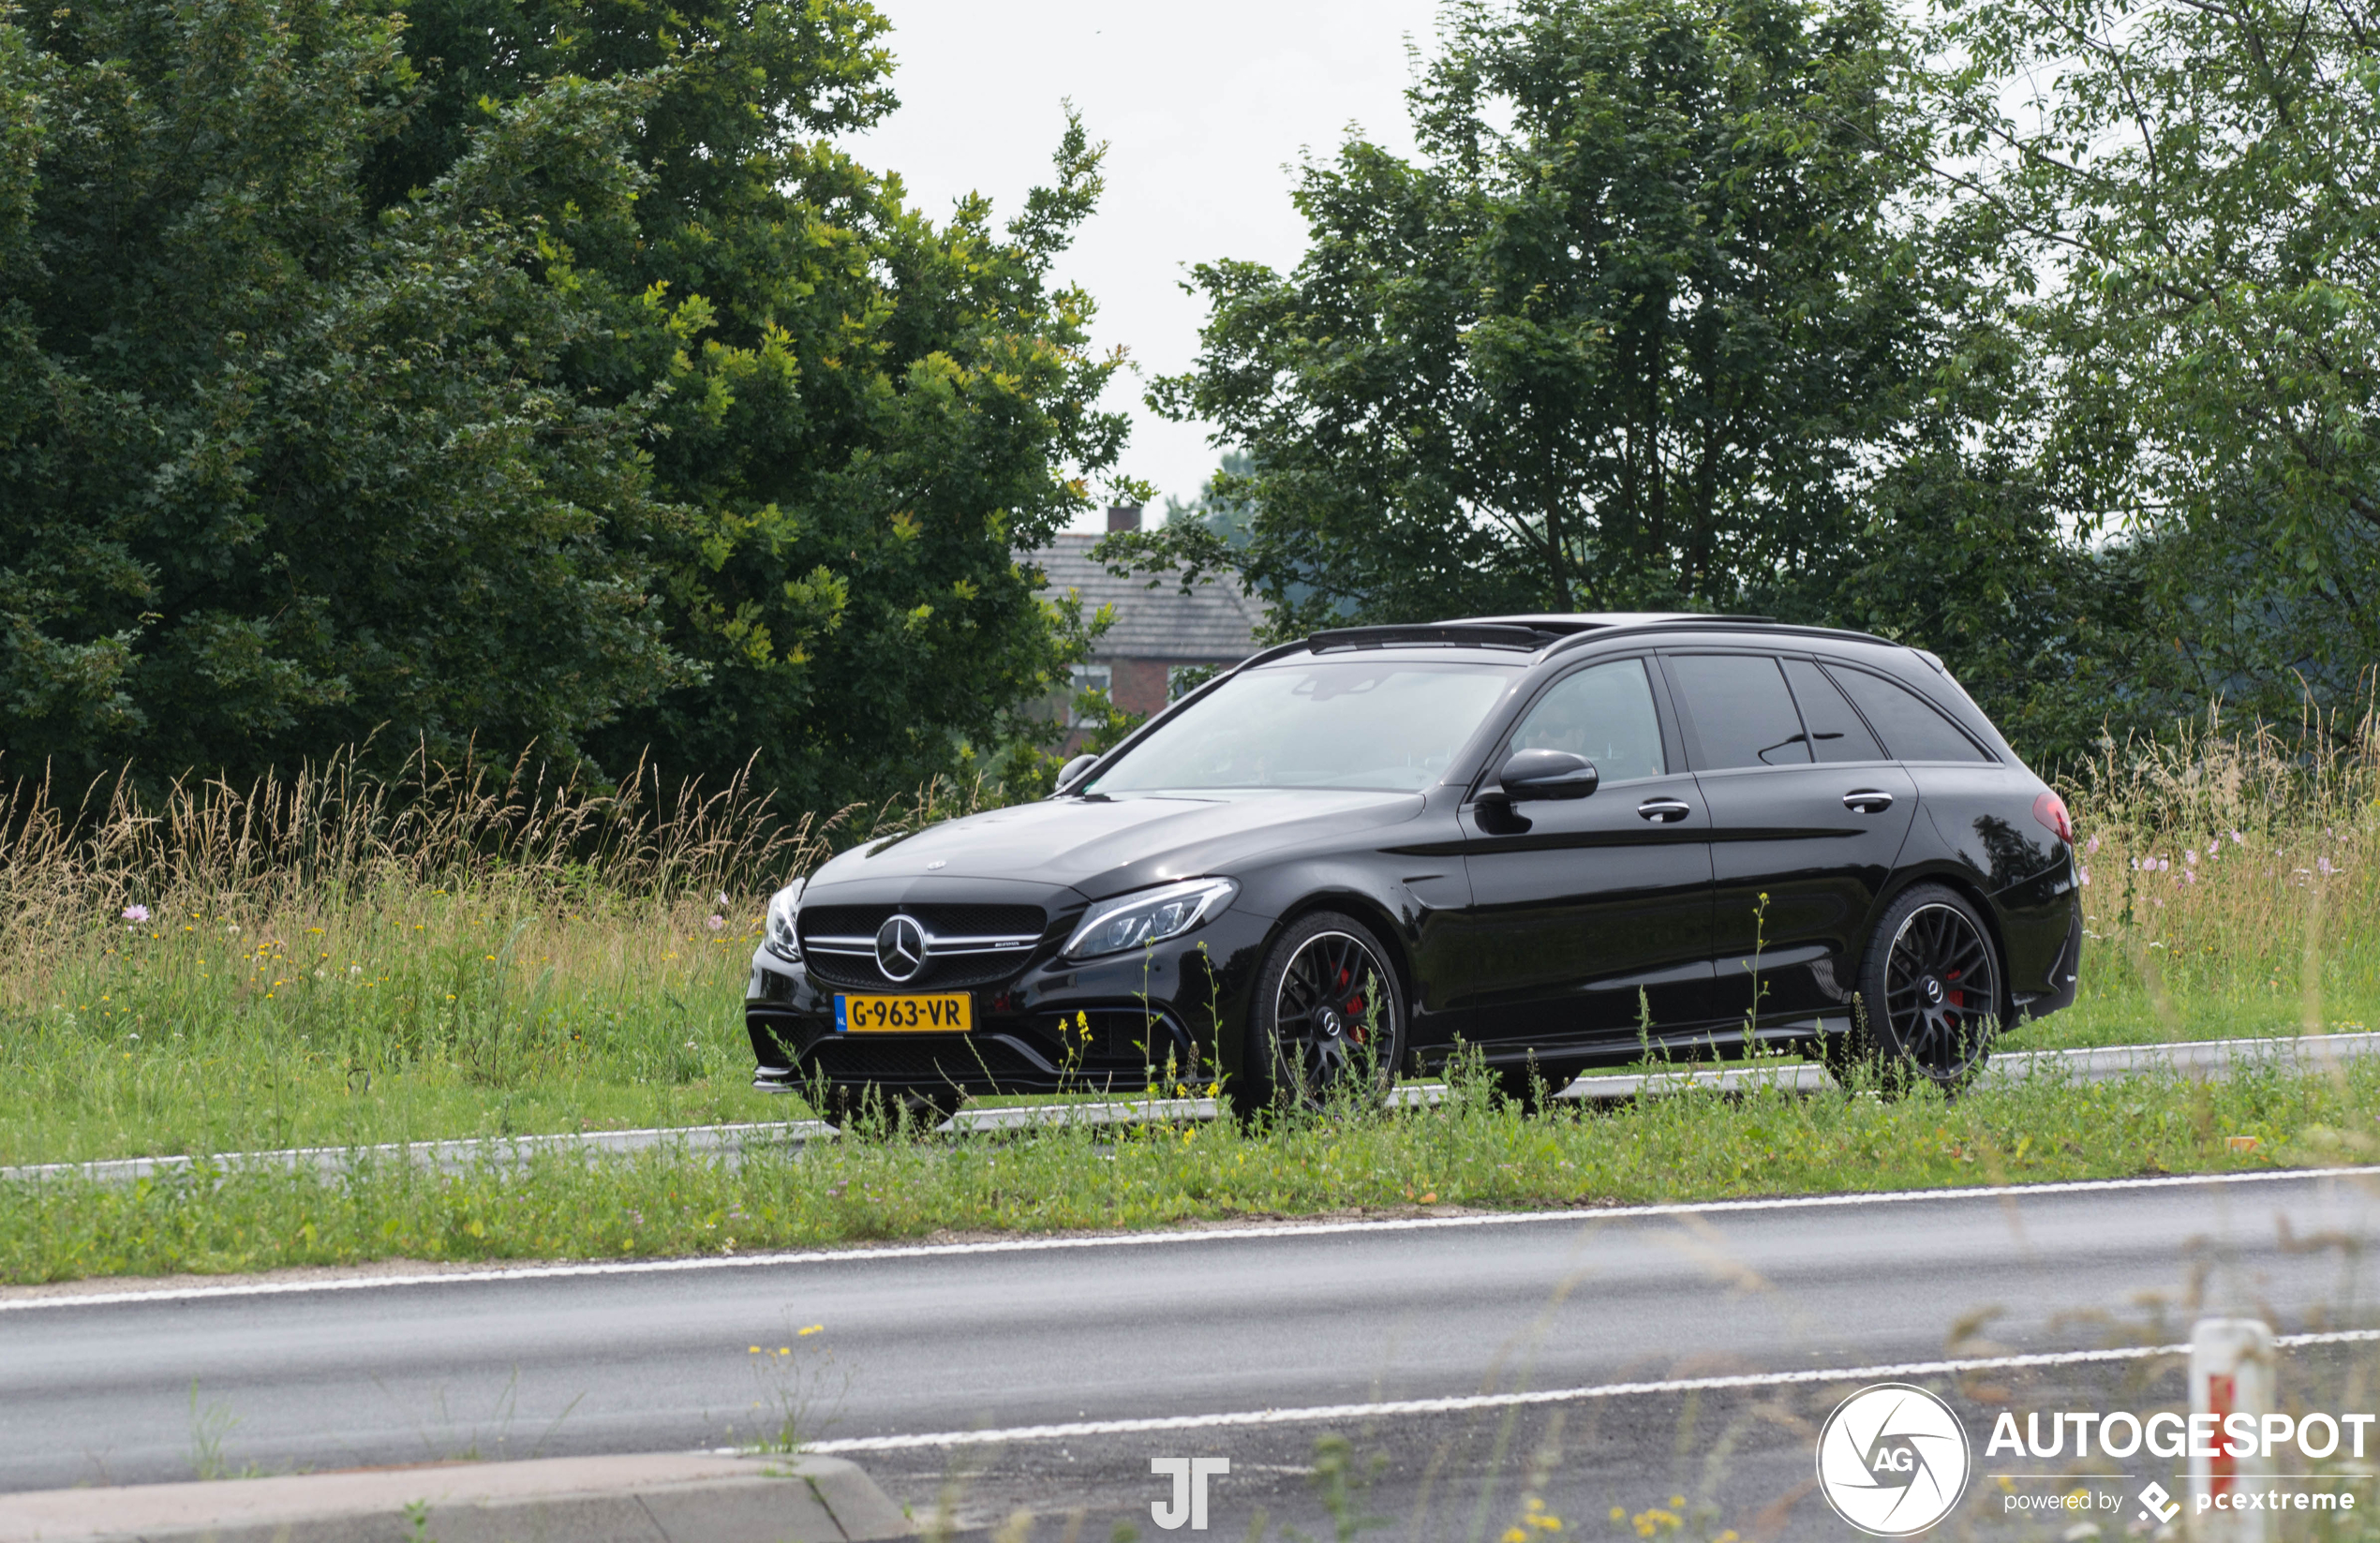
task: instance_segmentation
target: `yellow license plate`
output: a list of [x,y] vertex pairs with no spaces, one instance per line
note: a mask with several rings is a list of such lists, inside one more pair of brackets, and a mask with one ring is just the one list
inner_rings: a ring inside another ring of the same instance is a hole
[[964,1032],[972,1030],[972,998],[966,993],[905,996],[838,995],[835,999],[836,1030],[840,1032]]

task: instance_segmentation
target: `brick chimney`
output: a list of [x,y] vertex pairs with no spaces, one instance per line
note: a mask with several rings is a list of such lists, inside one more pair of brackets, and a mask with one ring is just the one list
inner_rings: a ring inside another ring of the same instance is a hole
[[1141,527],[1142,505],[1138,504],[1109,506],[1107,511],[1107,530],[1111,533],[1122,531],[1138,531]]

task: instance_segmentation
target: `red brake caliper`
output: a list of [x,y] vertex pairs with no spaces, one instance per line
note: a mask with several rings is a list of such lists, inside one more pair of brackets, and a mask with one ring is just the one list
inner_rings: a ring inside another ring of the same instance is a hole
[[[1361,1019],[1365,1008],[1364,999],[1360,995],[1348,1001],[1346,1011],[1348,1023],[1348,1033],[1351,1040],[1358,1045],[1365,1044],[1368,1031]],[[1351,969],[1344,965],[1339,973],[1336,988],[1343,993],[1351,985]]]

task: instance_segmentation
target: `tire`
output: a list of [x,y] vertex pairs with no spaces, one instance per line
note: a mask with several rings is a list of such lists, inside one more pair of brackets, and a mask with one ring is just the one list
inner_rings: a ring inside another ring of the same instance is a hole
[[841,1132],[872,1126],[888,1132],[900,1125],[919,1133],[930,1131],[956,1113],[965,1096],[961,1090],[950,1088],[888,1088],[870,1083],[830,1083],[824,1088],[820,1116]]
[[1299,919],[1270,947],[1256,978],[1242,1071],[1230,1089],[1232,1106],[1244,1118],[1261,1109],[1316,1109],[1342,1096],[1371,1105],[1386,1101],[1406,1049],[1406,1006],[1389,952],[1364,924],[1344,913],[1321,912]]
[[1990,1042],[2005,1020],[2004,971],[1989,927],[1969,900],[1942,885],[1920,884],[1896,898],[1877,923],[1858,973],[1852,1030],[1823,1042],[1822,1055],[1831,1073],[1847,1087],[1866,1078],[1889,1090],[1913,1086],[1921,1079],[1951,1091],[1972,1080],[1987,1061]]

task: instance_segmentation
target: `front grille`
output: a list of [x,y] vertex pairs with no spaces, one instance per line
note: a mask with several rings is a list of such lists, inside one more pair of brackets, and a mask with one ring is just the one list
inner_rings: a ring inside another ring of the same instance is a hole
[[[935,940],[983,938],[1040,940],[1049,921],[1039,906],[932,903],[916,905],[833,905],[803,908],[796,920],[810,973],[823,984],[848,988],[906,992],[967,989],[1014,978],[1035,951],[1031,945],[947,953],[931,946],[922,970],[907,980],[892,981],[881,972],[873,953],[874,935],[896,912],[911,916]],[[819,947],[820,939],[838,939],[838,952]]]
[[974,954],[930,957],[921,970],[909,979],[895,982],[883,975],[872,955],[806,952],[805,961],[812,980],[845,988],[892,992],[915,992],[967,989],[1004,981],[1020,973],[1034,951],[1019,949],[999,954]]
[[910,905],[836,905],[801,908],[798,918],[801,935],[805,942],[812,935],[872,937],[897,911],[916,919],[930,932],[940,937],[1041,935],[1049,922],[1042,907],[1029,905],[935,904]]
[[1012,1078],[1027,1085],[1048,1084],[1055,1078],[1056,1070],[1020,1044],[1000,1036],[980,1034],[924,1037],[870,1035],[855,1039],[831,1035],[815,1042],[807,1053],[805,1069],[812,1068],[831,1079],[897,1083],[959,1083],[980,1086],[988,1076],[994,1083]]
[[1198,1061],[1190,1037],[1170,1014],[1134,1007],[1093,1007],[1078,1014],[1042,1014],[981,1023],[975,1032],[952,1034],[842,1034],[808,1026],[778,1036],[794,1061],[796,1087],[814,1075],[843,1083],[878,1082],[895,1085],[952,1082],[981,1090],[1000,1089],[1137,1093],[1154,1086],[1168,1090],[1212,1075]]

